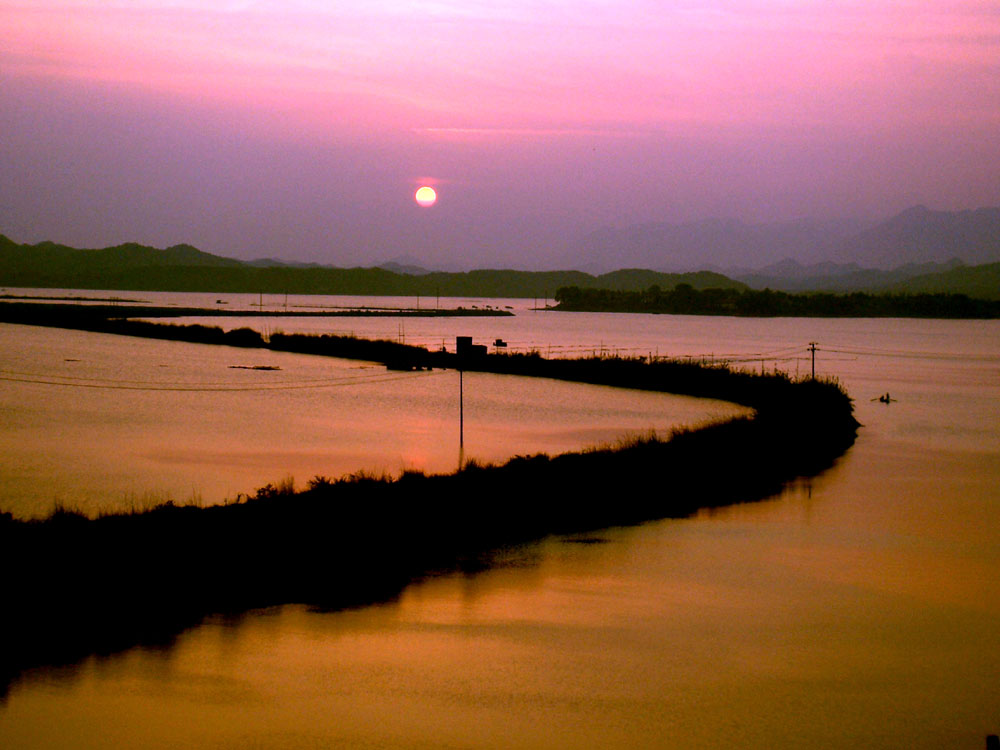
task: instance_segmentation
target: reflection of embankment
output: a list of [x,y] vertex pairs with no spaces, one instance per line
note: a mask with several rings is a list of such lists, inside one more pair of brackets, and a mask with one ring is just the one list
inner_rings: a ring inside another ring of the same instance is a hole
[[764,498],[780,490],[784,482],[825,469],[853,443],[857,427],[848,397],[836,384],[748,374],[688,364],[621,359],[547,360],[537,356],[493,355],[460,362],[453,355],[380,342],[299,336],[274,338],[274,348],[383,360],[406,356],[408,366],[452,366],[698,395],[734,401],[756,409],[756,415],[673,435],[667,440],[645,439],[615,449],[516,458],[501,466],[472,466],[452,475],[405,474],[397,479],[356,476],[334,481],[316,478],[303,493],[267,487],[239,503],[204,508],[165,506],[143,513],[89,519],[71,512],[58,512],[46,521],[21,522],[4,515],[0,521],[0,558],[6,571],[3,663],[0,668],[8,679],[30,665],[72,661],[92,653],[105,653],[141,643],[162,642],[211,613],[232,612],[281,603],[304,603],[330,609],[392,598],[410,581],[442,571],[486,565],[491,551],[547,536],[687,515],[701,508]]

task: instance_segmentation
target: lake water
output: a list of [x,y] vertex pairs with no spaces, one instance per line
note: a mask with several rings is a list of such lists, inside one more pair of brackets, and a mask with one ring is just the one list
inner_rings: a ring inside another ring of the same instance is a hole
[[45,516],[57,504],[90,513],[147,506],[170,499],[179,502],[218,503],[292,476],[301,485],[316,475],[335,477],[358,471],[398,475],[404,469],[453,472],[459,464],[460,396],[464,402],[464,458],[500,462],[518,454],[561,453],[654,431],[665,434],[673,427],[728,417],[748,411],[722,402],[580,384],[472,373],[443,372],[399,373],[373,363],[26,326],[0,325],[0,412],[3,416],[0,434],[0,507],[21,517]]
[[[556,538],[512,552],[504,564],[477,575],[443,577],[409,587],[398,601],[341,613],[317,613],[291,606],[208,623],[182,634],[171,647],[95,658],[73,668],[37,671],[13,685],[0,712],[0,747],[294,748],[313,747],[483,748],[784,747],[980,748],[985,734],[1000,731],[1000,322],[988,321],[742,319],[530,312],[531,301],[484,300],[471,303],[513,305],[516,318],[449,319],[346,319],[257,322],[289,330],[295,325],[435,344],[463,333],[556,354],[597,349],[729,359],[749,367],[809,372],[808,342],[817,341],[816,374],[838,377],[854,397],[863,428],[855,446],[833,469],[768,501],[600,533],[601,544]],[[299,383],[316,378],[355,378],[360,384],[301,390],[307,400],[340,389],[373,404],[398,387],[421,389],[404,399],[452,401],[452,373],[384,382],[361,364],[292,357],[277,371],[229,370],[229,364],[272,364],[271,354],[198,347],[197,360],[216,369],[150,374],[150,370],[60,370],[50,375],[182,384],[246,379],[259,388],[273,375]],[[232,414],[282,392],[180,393],[182,399],[206,398],[166,421],[170,435],[199,413],[188,440],[211,433],[174,465],[185,467],[222,436],[242,433]],[[273,425],[270,448],[289,460],[312,444],[297,424],[287,431]],[[587,412],[571,393],[563,444],[594,439]],[[137,340],[102,337],[112,355],[179,369],[181,357],[143,359]],[[52,442],[87,441],[86,414],[71,410]],[[554,413],[511,428],[515,443],[546,425],[559,432],[565,416]],[[126,414],[175,391],[113,391],[115,398],[129,398]],[[611,421],[637,415],[636,427],[648,426],[649,411],[628,399],[611,408]],[[490,403],[489,443],[506,430],[507,397]],[[38,341],[49,335],[53,364],[75,334],[31,328]],[[29,387],[43,394],[103,390],[0,381],[3,389]],[[147,439],[155,429],[143,415],[124,444]],[[85,366],[95,343],[87,340],[65,366]],[[550,383],[540,381],[531,412],[549,403]],[[508,386],[482,384],[472,392],[509,394]],[[365,446],[397,439],[374,428]],[[898,401],[887,405],[870,400],[887,391]],[[653,470],[641,483],[670,482]],[[4,370],[14,353],[3,339]],[[232,397],[234,409],[211,408]]]

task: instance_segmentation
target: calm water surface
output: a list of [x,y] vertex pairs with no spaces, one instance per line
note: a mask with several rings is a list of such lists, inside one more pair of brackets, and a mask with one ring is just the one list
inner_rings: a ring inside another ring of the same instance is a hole
[[[626,350],[745,359],[753,367],[809,368],[805,344],[818,341],[817,372],[840,377],[855,398],[863,430],[855,447],[832,470],[769,501],[598,534],[599,544],[556,538],[511,553],[502,565],[479,575],[444,577],[408,588],[399,601],[348,612],[319,614],[295,606],[215,621],[182,634],[171,648],[132,651],[63,670],[39,670],[13,686],[0,713],[0,745],[14,747],[397,747],[401,748],[608,747],[983,747],[983,735],[1000,730],[1000,410],[1000,326],[996,322],[756,320],[630,315],[592,316],[526,312],[513,319],[460,321],[464,331],[488,341],[497,336],[568,350],[597,344]],[[455,323],[407,320],[406,337],[451,338]],[[357,320],[367,334],[397,337],[397,320]],[[888,406],[869,400],[888,390],[898,401]],[[654,488],[671,480],[652,472],[646,479]],[[270,373],[227,371],[259,378]]]
[[[316,475],[336,477],[359,470],[396,474],[407,468],[439,473],[454,471],[459,461],[459,377],[458,372],[398,373],[372,363],[25,326],[0,325],[0,413],[3,421],[0,436],[0,507],[24,517],[44,515],[57,503],[89,512],[143,506],[162,501],[217,503],[291,476],[302,484]],[[499,462],[517,454],[544,452],[556,454],[655,430],[665,434],[671,427],[725,417],[743,411],[725,403],[594,386],[468,372],[464,376],[465,458]]]

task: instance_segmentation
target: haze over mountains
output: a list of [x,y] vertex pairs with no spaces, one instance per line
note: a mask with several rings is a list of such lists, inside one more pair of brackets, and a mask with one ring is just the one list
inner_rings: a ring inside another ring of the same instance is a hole
[[[588,233],[578,244],[579,249],[554,266],[559,272],[431,270],[413,256],[401,256],[372,268],[355,268],[348,283],[345,269],[275,258],[241,261],[210,254],[184,243],[161,250],[133,243],[95,250],[79,250],[50,242],[22,246],[0,235],[0,283],[12,286],[80,286],[86,288],[155,288],[152,279],[168,288],[196,288],[205,290],[258,289],[264,277],[308,291],[326,293],[425,294],[436,288],[443,294],[490,296],[551,294],[560,284],[638,289],[654,284],[666,287],[683,281],[697,286],[746,286],[794,291],[906,291],[959,292],[990,299],[1000,298],[1000,206],[952,213],[916,206],[871,227],[852,220],[751,225],[735,220],[712,220],[680,224],[651,224]],[[676,274],[706,272],[683,279]]]
[[852,264],[862,268],[889,269],[912,263],[947,263],[957,258],[967,264],[980,264],[1000,261],[1000,206],[953,212],[932,210],[918,205],[874,225],[853,219],[763,224],[747,224],[735,219],[715,219],[679,224],[661,223],[602,229],[585,235],[558,265],[596,272],[625,267],[640,267],[668,271],[679,271],[708,268],[739,276],[767,268],[765,275],[782,276],[785,269],[793,275],[828,275],[838,268],[826,266],[804,274],[793,266],[775,266],[790,259],[801,267],[825,263]]

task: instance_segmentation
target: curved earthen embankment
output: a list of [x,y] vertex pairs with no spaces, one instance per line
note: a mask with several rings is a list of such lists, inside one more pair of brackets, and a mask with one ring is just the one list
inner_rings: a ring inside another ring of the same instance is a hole
[[[91,519],[64,510],[43,521],[21,521],[0,514],[0,562],[6,572],[0,636],[6,645],[0,658],[0,686],[33,665],[64,663],[145,643],[166,643],[207,616],[285,603],[304,603],[323,608],[338,608],[393,598],[411,581],[436,573],[487,566],[494,551],[554,534],[573,533],[667,517],[683,517],[700,509],[767,498],[797,477],[814,475],[830,466],[852,445],[858,427],[848,395],[835,383],[755,374],[677,362],[614,358],[548,360],[536,355],[488,355],[465,357],[384,342],[316,336],[275,336],[259,345],[282,350],[359,358],[418,367],[447,367],[568,380],[723,399],[753,408],[754,415],[613,448],[550,456],[517,457],[500,466],[471,465],[449,476],[407,473],[398,478],[357,475],[334,480],[315,478],[303,492],[267,486],[233,504],[201,508],[166,505],[144,512]],[[118,332],[141,335],[140,328],[161,338],[204,339],[202,327],[143,325]]]

